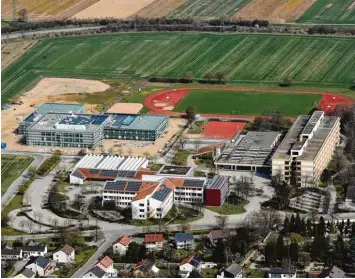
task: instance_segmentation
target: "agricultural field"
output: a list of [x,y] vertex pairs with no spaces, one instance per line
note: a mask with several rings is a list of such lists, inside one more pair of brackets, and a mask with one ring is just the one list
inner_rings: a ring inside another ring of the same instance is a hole
[[173,110],[177,112],[184,112],[189,105],[195,105],[197,113],[231,114],[250,115],[262,115],[265,110],[270,109],[278,109],[283,115],[293,117],[302,114],[308,114],[312,109],[316,107],[318,102],[322,96],[318,94],[306,94],[284,93],[273,93],[269,92],[265,93],[253,92],[243,92],[224,90],[204,90],[194,89],[189,92],[178,104]]
[[23,172],[31,163],[34,159],[31,157],[25,156],[5,155],[1,155],[1,195],[2,195],[6,192],[8,188]]
[[143,8],[134,14],[133,13],[132,17],[136,17],[136,16],[140,17],[149,18],[157,18],[164,17],[168,16],[171,12],[184,3],[188,1],[186,0],[154,0],[154,1],[147,5]]
[[253,0],[235,14],[234,14],[232,18],[237,19],[261,19],[276,23],[290,21],[294,21],[298,19],[309,7],[317,1],[315,0],[267,0],[269,1],[261,0]]
[[135,78],[146,78],[154,76],[177,77],[183,77],[185,72],[192,71],[195,78],[201,78],[208,72],[225,71],[230,81],[242,83],[259,82],[278,84],[283,82],[285,78],[290,78],[297,84],[348,88],[352,86],[355,73],[355,38],[347,37],[330,37],[247,34],[220,35],[215,34],[153,33],[125,33],[94,36],[84,36],[49,39],[40,41],[22,56],[2,72],[2,99],[3,103],[33,85],[43,76],[60,77],[70,77],[100,79]]
[[[16,0],[16,8],[17,12],[22,9],[26,9],[28,12],[28,18],[31,20],[58,19],[64,19],[68,18],[93,4],[99,0],[38,0]],[[1,0],[1,19],[13,19],[13,0]]]
[[317,0],[317,2],[310,7],[298,21],[300,23],[313,23],[320,24],[318,23],[341,24],[355,24],[355,0]]
[[101,18],[126,18],[130,16],[143,8],[155,0],[133,0],[135,1],[129,0],[99,0],[94,4],[82,10],[72,17],[78,19]]
[[227,18],[234,14],[251,0],[189,0],[180,6],[170,13],[169,17],[174,18],[185,18],[204,19],[208,19],[224,17]]

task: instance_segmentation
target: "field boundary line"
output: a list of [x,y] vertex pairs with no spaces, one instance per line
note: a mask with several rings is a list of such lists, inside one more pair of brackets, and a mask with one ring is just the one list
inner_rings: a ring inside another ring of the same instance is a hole
[[18,77],[9,84],[3,89],[2,88],[1,96],[5,94],[9,88],[10,88],[17,84],[19,80],[23,79],[24,78],[29,75],[29,74],[33,72],[31,71],[29,71],[25,72]]
[[21,71],[30,63],[36,58],[49,48],[52,44],[53,43],[49,43],[40,50],[33,56],[28,60],[19,68],[7,78],[2,82],[3,84],[5,83],[15,75],[19,72]]
[[151,41],[144,40],[143,42],[136,47],[136,49],[132,50],[134,51],[128,53],[122,57],[119,61],[115,62],[112,66],[110,66],[109,70],[113,70],[121,63],[129,57],[132,56],[138,51],[142,48],[149,42]]
[[99,55],[103,53],[105,51],[111,46],[116,43],[120,41],[118,40],[114,40],[111,42],[105,47],[100,50],[88,59],[76,67],[74,68],[76,69],[80,69],[85,65],[88,63],[89,63]]
[[[135,72],[138,74],[142,73],[145,68],[152,63],[153,63],[159,58],[181,41],[182,39],[180,36],[179,38],[174,41],[176,42],[174,42],[167,48],[154,57],[144,65],[137,71]],[[146,74],[145,72],[143,75],[147,75]],[[147,74],[148,75],[149,75],[149,73]]]
[[303,51],[286,69],[278,75],[276,79],[279,80],[288,73],[289,70],[294,69],[295,65],[298,65],[301,60],[307,55],[309,50],[319,41],[317,39],[313,41],[303,50]]
[[54,60],[45,67],[46,68],[50,68],[58,62],[76,50],[85,44],[87,43],[81,43],[77,45],[69,51],[63,54],[56,59]]
[[223,39],[224,38],[220,38],[218,41],[213,44],[202,53],[195,59],[190,63],[181,71],[180,70],[179,75],[183,74],[184,72],[190,68],[195,64],[201,60],[203,56],[204,56],[219,44]]
[[244,43],[247,39],[247,37],[246,37],[238,43],[237,44],[237,45],[224,55],[217,61],[215,61],[217,62],[213,64],[211,68],[209,68],[208,72],[211,72],[217,67],[230,55]]
[[249,55],[246,56],[244,60],[239,63],[237,67],[235,67],[231,73],[229,75],[230,77],[234,76],[237,71],[242,67],[256,56],[259,52],[263,50],[266,45],[270,42],[271,38],[270,38],[266,40],[260,46]]
[[256,79],[255,78],[259,73],[259,71],[261,75],[263,75],[265,70],[269,65],[269,64],[274,62],[275,58],[277,58],[292,44],[295,40],[296,39],[292,39],[286,43],[283,47],[275,52],[261,68],[260,67],[258,71],[256,71],[252,77],[252,79]]
[[306,80],[308,79],[310,75],[312,75],[315,71],[329,56],[334,50],[336,48],[337,48],[340,43],[340,41],[338,41],[327,51],[325,55],[315,63],[309,68],[309,70],[304,73],[302,80]]
[[162,72],[163,75],[182,60],[188,55],[199,47],[207,41],[207,38],[202,39],[200,42],[196,44],[182,55],[178,58],[173,61],[168,67],[164,68],[164,70]]

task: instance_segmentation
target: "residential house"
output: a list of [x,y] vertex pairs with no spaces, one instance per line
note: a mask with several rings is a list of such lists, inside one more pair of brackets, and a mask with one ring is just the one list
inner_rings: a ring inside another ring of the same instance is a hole
[[23,257],[24,259],[28,259],[31,257],[36,257],[40,256],[44,257],[47,252],[47,245],[33,245],[31,246],[24,246],[21,248],[23,252]]
[[100,268],[104,271],[105,271],[106,275],[104,276],[109,277],[116,277],[117,275],[117,270],[113,268],[113,260],[107,256],[106,256],[103,258],[98,262],[94,265]]
[[187,278],[193,270],[198,270],[196,271],[200,272],[202,268],[201,266],[201,262],[198,256],[194,255],[196,256],[191,256],[187,258],[186,258],[180,263],[179,268],[179,275],[184,278]]
[[116,240],[116,241],[112,243],[113,252],[114,254],[125,255],[127,251],[128,247],[131,242],[131,238],[125,235],[120,237]]
[[151,259],[145,259],[140,262],[134,267],[133,272],[134,277],[138,278],[140,277],[144,277],[148,278],[151,277],[155,277],[158,275],[159,271],[159,270],[155,265],[154,261]]
[[324,278],[345,278],[345,272],[336,266],[334,266],[330,269],[325,270],[317,277]]
[[241,266],[235,263],[233,263],[226,268],[219,271],[217,275],[217,278],[242,278],[243,276],[243,271]]
[[33,258],[31,259],[29,263],[24,267],[33,271],[31,272],[38,273],[39,276],[48,276],[52,273],[54,269],[53,267],[54,267],[49,260],[49,259],[46,258],[41,256],[37,256],[39,257]]
[[66,245],[59,250],[53,253],[53,260],[60,263],[70,263],[74,262],[75,258],[75,249],[70,246],[66,244]]
[[12,243],[8,242],[5,242],[4,244],[3,242],[2,249],[12,249],[13,247]]
[[21,248],[16,248],[12,249],[1,249],[1,259],[4,260],[21,260],[23,257],[23,252]]
[[107,273],[99,267],[97,266],[95,266],[89,270],[83,277],[84,278],[108,278]]
[[297,272],[296,274],[296,269],[288,270],[283,268],[279,268],[278,267],[274,268],[270,268],[270,270],[268,274],[268,278],[296,278]]
[[146,246],[147,250],[151,251],[154,250],[161,250],[163,249],[164,239],[163,234],[145,234],[144,242]]
[[175,238],[176,246],[178,250],[182,249],[189,250],[193,250],[194,248],[194,239],[193,234],[192,232],[188,232],[186,233],[177,233],[175,236]]
[[27,268],[24,269],[18,274],[13,278],[33,278],[35,277],[35,273],[31,270]]
[[211,243],[214,244],[219,240],[223,240],[229,237],[230,236],[230,232],[228,231],[223,232],[222,230],[213,230],[215,231],[211,231],[208,235],[208,239],[209,238]]

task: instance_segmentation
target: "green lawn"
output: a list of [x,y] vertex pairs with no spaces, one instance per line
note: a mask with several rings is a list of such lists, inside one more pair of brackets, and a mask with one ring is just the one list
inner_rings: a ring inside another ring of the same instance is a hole
[[246,276],[244,277],[251,278],[264,278],[265,274],[265,272],[257,269],[245,268],[243,270],[243,277]]
[[315,94],[274,93],[246,92],[242,92],[222,90],[195,90],[190,91],[178,104],[173,111],[182,112],[190,105],[194,105],[198,113],[234,114],[249,115],[262,115],[265,109],[278,109],[284,116],[297,116],[301,114],[307,114],[316,106],[318,101],[321,99],[321,95]]
[[[283,82],[285,77],[291,77],[295,83],[315,86],[349,88],[353,83],[355,71],[355,37],[334,37],[256,34],[237,34],[177,33],[173,32],[147,33],[142,32],[69,37],[65,37],[42,40],[2,72],[2,103],[6,102],[15,95],[34,85],[41,76],[88,78],[97,79],[144,78],[153,76],[182,77],[186,71],[192,71],[196,78],[202,78],[205,73],[222,70],[226,72],[231,82],[246,83],[262,83],[277,84]],[[131,98],[127,97],[125,101],[138,101],[145,97],[138,94]]]
[[1,155],[1,195],[2,195],[6,192],[8,188],[23,172],[31,163],[34,159],[31,157],[26,156],[8,155]]
[[[355,17],[354,0],[317,0],[317,2],[310,7],[300,18],[298,21],[300,23],[315,23],[320,24],[318,23],[345,24],[355,24]],[[352,6],[352,9],[349,8]]]
[[248,202],[249,201],[244,201],[238,204],[234,204],[226,202],[220,207],[216,206],[206,206],[207,209],[211,210],[220,214],[231,215],[236,214],[240,214],[246,212],[245,208],[244,210],[244,204],[245,206]]
[[234,14],[252,0],[189,0],[171,12],[170,17],[173,18],[183,18],[206,19],[216,18],[219,19],[222,15],[226,18]]
[[190,127],[188,131],[189,134],[200,134],[203,130],[204,126],[209,122],[207,121],[197,121],[193,123]]
[[187,164],[187,160],[188,156],[192,153],[190,151],[180,150],[174,156],[171,163],[175,165],[181,165],[186,166]]

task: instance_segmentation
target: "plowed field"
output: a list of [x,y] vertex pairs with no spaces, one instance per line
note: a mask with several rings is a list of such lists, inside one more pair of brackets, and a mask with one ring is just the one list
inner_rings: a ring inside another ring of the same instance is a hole
[[252,0],[252,2],[247,5],[236,13],[232,18],[239,19],[259,19],[268,20],[271,22],[279,22],[294,21],[298,19],[316,0],[267,0],[269,1],[261,0]]
[[[82,10],[85,9],[99,0],[16,0],[16,12],[24,8],[28,11],[28,17],[30,20],[43,19],[64,19],[68,18]],[[1,0],[1,15],[2,19],[12,19],[13,15],[13,0]]]
[[188,1],[186,0],[156,0],[146,6],[133,15],[133,17],[135,16],[147,18],[155,18],[164,17],[168,16],[171,12],[184,3]]

